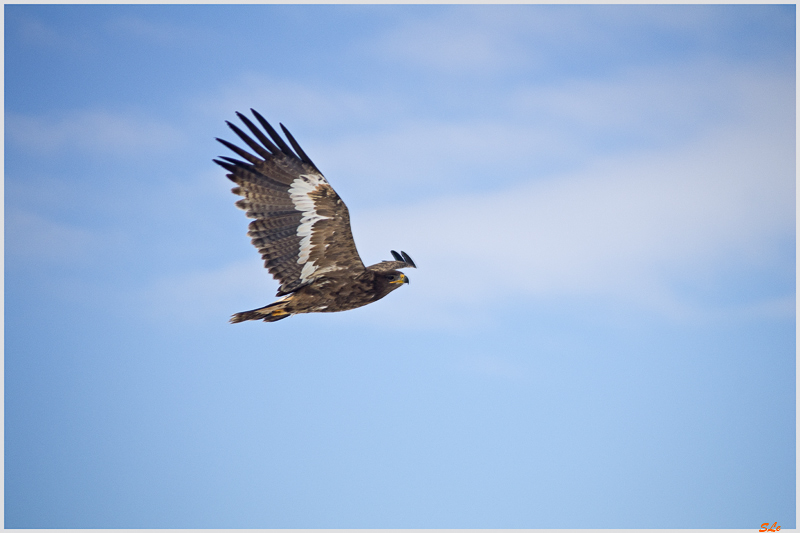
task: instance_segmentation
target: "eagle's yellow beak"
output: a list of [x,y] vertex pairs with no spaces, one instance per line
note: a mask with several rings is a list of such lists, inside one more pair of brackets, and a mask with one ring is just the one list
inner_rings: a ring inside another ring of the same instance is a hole
[[391,283],[400,284],[406,283],[404,284],[409,284],[410,282],[408,277],[402,273],[400,273],[400,278],[394,281],[389,282]]

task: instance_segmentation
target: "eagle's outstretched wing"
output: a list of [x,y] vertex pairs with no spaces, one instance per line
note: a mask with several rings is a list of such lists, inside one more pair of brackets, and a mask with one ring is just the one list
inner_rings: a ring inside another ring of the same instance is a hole
[[385,261],[369,266],[367,269],[378,272],[387,272],[392,270],[396,270],[404,268],[417,268],[414,262],[410,257],[410,256],[403,251],[399,254],[393,250],[390,252],[396,261]]
[[269,137],[241,113],[236,113],[261,145],[236,126],[227,121],[228,126],[258,155],[252,154],[222,139],[216,139],[244,159],[244,161],[226,157],[213,160],[228,171],[227,177],[238,185],[231,191],[244,197],[235,204],[255,220],[250,223],[248,234],[264,259],[266,268],[280,283],[278,297],[292,292],[329,272],[351,270],[355,276],[365,270],[353,240],[347,207],[285,127],[280,124],[294,151],[259,113],[251,109],[254,116],[267,133]]

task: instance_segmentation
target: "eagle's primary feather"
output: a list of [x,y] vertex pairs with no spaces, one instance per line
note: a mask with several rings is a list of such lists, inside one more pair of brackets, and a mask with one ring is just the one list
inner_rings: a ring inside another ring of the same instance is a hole
[[292,148],[259,113],[250,109],[263,131],[245,116],[237,112],[237,116],[252,134],[256,141],[236,125],[226,122],[233,132],[251,149],[252,153],[222,139],[216,139],[241,158],[220,157],[214,161],[228,171],[227,177],[237,185],[231,192],[244,197],[235,203],[251,218],[248,234],[264,260],[266,268],[280,284],[277,295],[284,297],[263,308],[235,314],[230,322],[250,320],[276,321],[298,313],[342,311],[359,307],[378,300],[409,280],[398,269],[416,266],[407,253],[391,251],[395,261],[384,261],[365,268],[358,253],[351,232],[348,208],[285,127],[280,125]]

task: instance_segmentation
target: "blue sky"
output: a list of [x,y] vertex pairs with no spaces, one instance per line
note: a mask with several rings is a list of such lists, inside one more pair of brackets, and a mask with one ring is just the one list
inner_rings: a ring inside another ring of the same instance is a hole
[[[32,6],[6,5],[5,16],[5,527],[18,528],[361,528],[755,528],[768,521],[795,528],[795,6]],[[389,257],[389,249],[406,250],[417,263],[409,284],[376,304],[345,313],[298,316],[276,323],[227,324],[230,314],[270,303],[277,288],[245,234],[247,223],[214,156],[229,155],[213,138],[234,138],[223,122],[252,107],[288,127],[348,205],[359,252],[367,265]]]

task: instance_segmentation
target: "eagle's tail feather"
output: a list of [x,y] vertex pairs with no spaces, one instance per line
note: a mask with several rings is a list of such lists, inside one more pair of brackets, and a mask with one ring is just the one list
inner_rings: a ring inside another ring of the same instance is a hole
[[264,307],[234,314],[230,319],[230,323],[237,323],[250,320],[262,320],[266,322],[274,322],[288,317],[293,314],[283,309],[288,305],[290,298],[286,297]]

